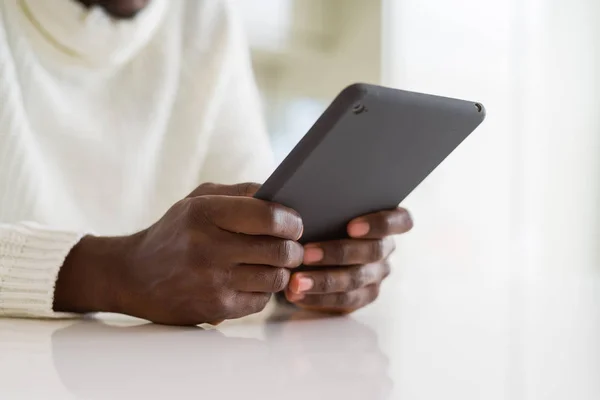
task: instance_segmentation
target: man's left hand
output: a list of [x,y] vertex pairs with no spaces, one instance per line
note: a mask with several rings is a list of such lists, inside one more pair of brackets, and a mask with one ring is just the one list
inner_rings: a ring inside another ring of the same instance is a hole
[[285,294],[287,300],[301,308],[324,312],[339,313],[350,313],[371,303],[378,297],[381,283],[390,273],[389,257],[395,249],[394,235],[408,232],[414,226],[411,217],[405,209],[399,208],[395,210],[380,212],[358,218],[350,222],[347,229],[350,239],[309,244],[305,245],[304,264],[312,269],[293,274]]

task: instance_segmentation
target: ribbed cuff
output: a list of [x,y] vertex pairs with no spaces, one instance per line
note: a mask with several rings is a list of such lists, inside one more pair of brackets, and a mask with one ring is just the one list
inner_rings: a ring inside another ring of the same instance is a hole
[[83,233],[56,230],[33,223],[20,223],[18,224],[0,224],[0,316],[43,318],[71,318],[77,314],[57,313],[53,311],[54,290],[59,271],[71,249],[82,239]]

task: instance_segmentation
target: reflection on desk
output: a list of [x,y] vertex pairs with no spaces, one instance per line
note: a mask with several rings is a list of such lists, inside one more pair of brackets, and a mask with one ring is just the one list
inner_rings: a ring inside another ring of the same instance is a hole
[[272,310],[246,319],[226,322],[215,329],[163,327],[120,316],[101,316],[97,319],[69,321],[41,321],[0,319],[0,399],[185,399],[338,400],[424,400],[435,399],[486,400],[598,400],[600,395],[600,275],[595,274],[526,281],[501,280],[487,275],[451,278],[450,274],[436,278],[402,275],[387,282],[381,298],[376,304],[349,317],[327,318],[305,313],[276,313]]
[[216,330],[170,328],[151,325],[127,326],[112,326],[99,322],[81,322],[56,331],[52,336],[52,349],[54,364],[62,382],[76,396],[93,399],[120,398],[186,398],[210,394],[219,398],[243,398],[320,399],[386,399],[392,384],[386,373],[388,361],[379,348],[375,331],[348,317],[342,320],[320,321],[320,329],[314,329],[314,321],[291,322],[286,320],[269,321],[265,326],[265,340],[229,337]]

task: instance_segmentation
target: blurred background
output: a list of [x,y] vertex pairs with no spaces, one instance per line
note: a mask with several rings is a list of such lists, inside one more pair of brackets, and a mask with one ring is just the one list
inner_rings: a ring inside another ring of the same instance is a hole
[[282,159],[310,127],[337,93],[351,82],[360,82],[380,83],[382,79],[382,1],[346,0],[236,0],[245,20],[252,49],[256,77],[263,95],[269,126],[278,160]]
[[[600,226],[600,2],[594,0],[336,0],[238,0],[248,30],[257,75],[278,160],[284,157],[341,89],[354,81],[378,83],[403,89],[480,101],[487,107],[487,121],[402,204],[413,212],[415,231],[399,239],[394,275],[383,294],[396,309],[370,308],[370,313],[398,313],[417,324],[413,327],[394,326],[381,340],[406,355],[406,360],[423,359],[423,365],[393,363],[392,370],[402,370],[405,380],[398,382],[400,394],[419,393],[426,397],[430,384],[423,377],[438,376],[437,389],[448,383],[440,371],[458,371],[457,365],[486,365],[489,358],[506,360],[486,372],[487,381],[474,385],[489,395],[481,398],[544,398],[551,393],[559,398],[582,398],[598,389],[600,318]],[[428,362],[427,355],[446,352],[456,349],[455,365],[437,366]],[[461,315],[470,317],[453,325],[438,317],[443,313],[449,319]],[[437,332],[435,326],[461,326],[456,332]],[[465,390],[471,390],[469,375],[452,378],[465,383]],[[461,348],[472,349],[471,357],[465,358]]]
[[419,273],[464,274],[483,274],[486,278],[511,279],[510,272],[531,277],[542,272],[556,274],[595,270],[598,260],[598,229],[600,129],[600,26],[600,3],[592,0],[576,0],[567,4],[553,0],[368,0],[236,0],[246,23],[258,81],[263,95],[269,128],[279,161],[287,154],[341,89],[353,82],[379,83],[404,89],[481,101],[488,108],[488,119],[405,203],[413,212],[417,222],[415,232],[404,240],[404,258],[419,257]]

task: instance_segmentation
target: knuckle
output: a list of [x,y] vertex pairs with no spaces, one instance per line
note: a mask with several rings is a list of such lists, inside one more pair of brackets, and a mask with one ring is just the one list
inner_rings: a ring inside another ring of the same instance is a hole
[[191,198],[192,198],[204,195],[204,194],[213,192],[215,189],[216,184],[210,183],[204,183],[200,185],[195,189],[186,197]]
[[350,246],[345,243],[338,243],[331,247],[331,253],[334,258],[334,261],[336,264],[345,265],[349,263],[351,254]]
[[348,290],[355,290],[363,287],[367,283],[369,278],[369,274],[367,268],[363,267],[355,268],[350,275],[350,279],[349,286]]
[[384,262],[382,266],[383,271],[382,272],[382,280],[388,278],[391,273],[391,264],[388,262]]
[[322,275],[318,281],[317,286],[319,291],[323,293],[328,293],[333,291],[335,287],[336,281],[335,277],[331,274],[330,274],[324,273],[326,274],[322,274]]
[[185,198],[178,201],[171,207],[170,212],[185,212],[186,209],[187,211],[192,203],[192,202],[189,198]]
[[246,196],[249,192],[249,187],[250,183],[243,183],[236,185],[237,193],[238,196]]
[[267,203],[266,212],[266,228],[275,236],[281,236],[290,239],[297,240],[303,230],[301,219],[296,213],[277,204],[273,203]]
[[370,246],[369,253],[371,261],[378,261],[383,259],[386,257],[385,252],[385,242],[382,240],[375,240],[370,243]]
[[266,228],[271,232],[277,232],[279,226],[278,219],[278,215],[279,209],[277,205],[273,203],[266,203],[266,207],[265,212],[266,216],[265,220]]
[[276,262],[277,266],[288,268],[293,268],[298,266],[301,264],[302,260],[298,246],[296,243],[290,240],[280,240],[277,245],[275,252]]
[[251,182],[246,182],[248,183],[242,183],[238,185],[237,186],[237,192],[239,196],[250,196],[257,192],[260,187],[260,184],[255,183]]
[[281,268],[277,268],[273,274],[271,281],[271,288],[273,292],[279,292],[284,290],[287,286],[289,282],[290,277],[290,273],[287,269]]
[[352,310],[356,310],[366,305],[365,302],[365,297],[362,292],[363,291],[357,291],[348,294],[344,308]]
[[214,191],[217,189],[218,185],[214,183],[208,182],[204,183],[202,183],[202,184],[198,186],[197,191],[201,193],[209,193]]
[[353,299],[353,295],[352,297],[350,293],[338,293],[334,295],[334,299],[333,302],[336,307],[345,308],[352,307]]

